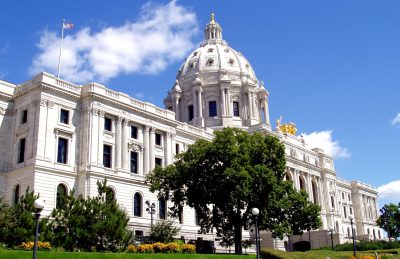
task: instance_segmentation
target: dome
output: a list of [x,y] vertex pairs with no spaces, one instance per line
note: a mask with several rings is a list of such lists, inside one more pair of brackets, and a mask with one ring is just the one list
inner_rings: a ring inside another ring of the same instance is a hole
[[246,58],[239,52],[230,47],[222,38],[222,28],[215,20],[214,14],[211,14],[211,18],[204,31],[205,38],[201,45],[186,58],[179,70],[175,82],[164,101],[166,108],[175,112],[177,120],[199,127],[210,127],[216,129],[229,126],[233,127],[246,128],[256,124],[264,123],[269,126],[268,103],[268,93],[262,84],[257,79],[252,67]]
[[250,81],[257,86],[258,81],[252,67],[246,58],[239,52],[230,47],[222,38],[222,30],[218,23],[216,23],[213,14],[210,22],[205,29],[205,39],[202,44],[187,57],[178,72],[177,79],[182,86],[182,82],[188,81],[192,82],[197,74],[206,84],[210,74],[214,79],[217,74],[221,79],[225,74],[231,79],[235,79],[239,81]]

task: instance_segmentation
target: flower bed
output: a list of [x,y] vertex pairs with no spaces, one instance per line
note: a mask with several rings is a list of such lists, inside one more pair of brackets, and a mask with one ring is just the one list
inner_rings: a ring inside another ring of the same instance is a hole
[[195,245],[189,244],[169,243],[167,244],[158,242],[156,243],[150,244],[132,245],[132,244],[127,247],[127,252],[130,253],[173,253],[182,254],[180,253],[192,254],[196,252],[196,248]]

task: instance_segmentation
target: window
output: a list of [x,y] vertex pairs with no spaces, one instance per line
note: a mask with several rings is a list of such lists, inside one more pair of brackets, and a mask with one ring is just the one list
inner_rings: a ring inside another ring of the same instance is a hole
[[193,105],[189,105],[188,108],[188,119],[189,121],[193,120],[194,116],[194,112]]
[[133,173],[137,174],[138,172],[138,153],[136,152],[130,152],[130,172]]
[[142,198],[140,194],[139,193],[135,193],[134,198],[134,216],[141,217],[142,217]]
[[233,103],[233,114],[235,117],[239,117],[240,116],[239,113],[239,102],[235,101]]
[[162,164],[162,159],[160,158],[155,158],[155,164],[156,166],[160,166],[161,168]]
[[14,200],[13,200],[15,205],[19,203],[20,191],[20,186],[18,183],[15,187],[14,192]]
[[109,145],[104,145],[103,148],[103,163],[104,167],[111,168],[112,164],[111,162],[112,158],[112,147]]
[[155,133],[155,144],[161,146],[161,134],[157,133]]
[[23,138],[19,140],[18,153],[18,158],[17,162],[19,163],[23,163],[25,158],[25,138]]
[[144,234],[143,230],[135,230],[135,236],[139,237],[143,237],[144,235]]
[[213,117],[217,116],[217,106],[216,101],[210,101],[209,104],[209,117]]
[[344,219],[345,218],[347,218],[347,211],[346,206],[343,206]]
[[302,190],[305,190],[305,181],[303,177],[301,175],[299,178],[300,185],[300,189]]
[[23,110],[21,113],[21,124],[25,124],[27,122],[28,114],[28,110],[24,109],[26,110]]
[[57,162],[60,163],[67,164],[68,146],[68,140],[64,138],[58,138],[57,158]]
[[64,207],[65,203],[65,197],[67,193],[67,189],[65,185],[63,184],[59,184],[57,187],[56,207],[58,209],[60,209]]
[[345,198],[345,194],[346,193],[342,192],[342,197],[343,201]]
[[353,214],[353,210],[351,206],[349,209],[349,214],[352,215]]
[[351,201],[351,197],[349,193],[348,196],[348,201]]
[[112,131],[112,120],[110,118],[106,118],[105,116],[104,121],[104,130],[108,131]]
[[165,219],[166,217],[166,202],[164,198],[161,198],[158,200],[159,204],[159,219]]
[[138,130],[136,126],[131,126],[131,138],[136,139],[138,138]]
[[331,196],[331,206],[334,210],[335,208],[334,196]]
[[175,149],[175,153],[178,154],[180,153],[180,145],[177,143],[176,142]]
[[61,109],[60,114],[60,123],[65,124],[69,124],[69,111],[64,109]]
[[183,206],[179,205],[178,206],[178,215],[179,223],[182,224],[183,224]]
[[200,224],[200,217],[199,219],[198,214],[195,210],[195,224],[199,226]]

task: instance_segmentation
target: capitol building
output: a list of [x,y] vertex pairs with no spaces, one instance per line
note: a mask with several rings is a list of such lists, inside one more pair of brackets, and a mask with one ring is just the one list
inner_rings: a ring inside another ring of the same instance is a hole
[[[351,234],[350,218],[354,223],[356,239],[361,240],[383,239],[383,232],[375,223],[378,216],[376,188],[357,181],[349,181],[337,177],[333,158],[319,148],[311,149],[301,135],[296,134],[295,124],[285,124],[281,120],[271,121],[269,117],[269,92],[257,77],[251,65],[244,55],[232,48],[223,40],[221,27],[212,16],[204,31],[204,42],[188,56],[179,69],[176,79],[164,100],[165,108],[160,108],[150,103],[141,101],[94,82],[80,85],[65,81],[45,72],[38,74],[29,81],[19,84],[0,81],[0,195],[10,204],[16,203],[28,187],[45,201],[44,215],[48,215],[58,204],[59,197],[73,189],[84,197],[97,195],[97,181],[106,178],[116,200],[130,217],[129,226],[137,236],[147,235],[150,228],[151,215],[146,212],[146,200],[156,204],[156,219],[167,218],[168,201],[158,198],[156,193],[151,193],[145,183],[146,175],[157,166],[165,166],[172,163],[176,154],[183,152],[198,139],[212,140],[214,131],[227,127],[235,127],[248,131],[276,136],[284,144],[286,152],[286,180],[292,180],[295,188],[306,190],[310,200],[321,207],[322,226],[301,236],[290,236],[282,240],[273,238],[269,232],[261,232],[262,246],[290,250],[299,242],[309,242],[311,247],[329,246],[331,242],[331,231],[334,244],[350,242]],[[187,240],[192,239],[214,240],[218,244],[218,237],[212,234],[199,234],[195,211],[189,207],[184,207],[176,221],[181,230],[179,236]],[[252,238],[252,231],[244,231],[244,238]]]

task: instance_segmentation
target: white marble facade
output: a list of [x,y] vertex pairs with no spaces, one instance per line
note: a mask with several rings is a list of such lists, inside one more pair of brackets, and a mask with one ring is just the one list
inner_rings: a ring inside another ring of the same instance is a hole
[[[106,177],[118,202],[130,215],[129,225],[137,235],[147,234],[150,224],[150,216],[146,211],[145,201],[155,202],[157,206],[156,219],[160,217],[160,208],[169,207],[156,199],[157,195],[150,192],[144,182],[146,174],[158,164],[164,166],[173,162],[175,155],[200,138],[212,140],[213,131],[227,126],[238,127],[248,131],[275,135],[285,144],[287,159],[287,179],[292,180],[296,189],[306,189],[311,201],[320,205],[323,224],[320,230],[312,231],[307,237],[313,247],[330,244],[328,229],[335,229],[335,243],[349,242],[350,218],[354,219],[357,237],[367,239],[383,239],[383,233],[375,224],[378,214],[376,189],[360,182],[343,180],[336,176],[333,158],[324,153],[323,149],[310,149],[302,138],[271,126],[268,107],[268,92],[257,78],[250,64],[243,55],[230,47],[222,38],[222,29],[213,17],[205,29],[205,39],[201,46],[190,54],[179,70],[176,81],[165,99],[166,110],[95,83],[78,85],[59,79],[47,73],[42,73],[25,83],[16,85],[0,80],[0,195],[11,204],[29,188],[40,195],[46,204],[44,213],[49,214],[56,205],[57,192],[75,189],[77,194],[92,196],[97,194],[96,182]],[[198,234],[194,210],[185,206],[179,220],[181,235],[188,239],[204,238],[214,240],[216,236]],[[284,242],[272,239],[268,233],[263,233],[263,244],[289,250],[293,243],[306,237],[292,237]]]

